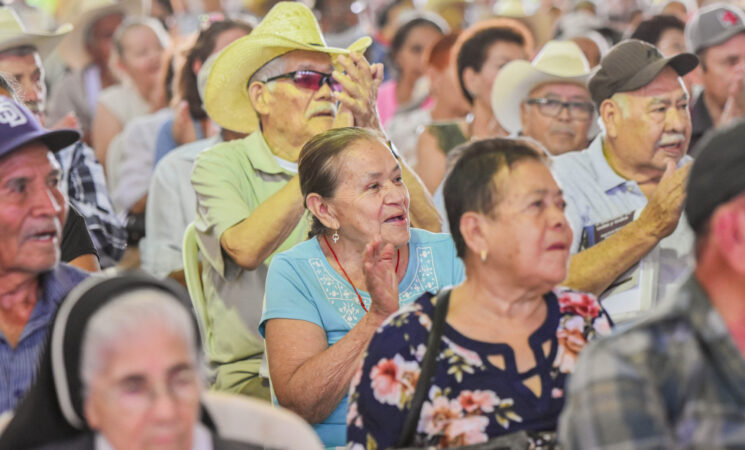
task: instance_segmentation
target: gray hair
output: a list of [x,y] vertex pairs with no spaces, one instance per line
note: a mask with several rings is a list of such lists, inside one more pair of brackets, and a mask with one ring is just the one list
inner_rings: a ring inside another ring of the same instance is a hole
[[116,30],[113,36],[112,40],[115,51],[120,58],[123,56],[124,50],[122,40],[127,31],[136,27],[146,27],[151,29],[155,34],[159,41],[162,48],[164,49],[168,47],[170,43],[170,39],[168,35],[160,22],[153,18],[133,16],[125,18]]
[[146,329],[153,329],[153,322],[157,323],[157,329],[166,330],[183,339],[189,349],[196,369],[198,365],[198,356],[196,348],[197,335],[193,321],[185,307],[170,294],[160,290],[148,288],[137,290],[123,294],[94,314],[89,321],[83,334],[80,373],[84,398],[88,395],[92,380],[104,371],[110,363],[111,355],[114,347],[131,336]]
[[287,62],[285,56],[290,53],[286,53],[276,57],[266,63],[253,73],[248,82],[247,88],[253,83],[257,81],[263,82],[268,79],[285,73]]

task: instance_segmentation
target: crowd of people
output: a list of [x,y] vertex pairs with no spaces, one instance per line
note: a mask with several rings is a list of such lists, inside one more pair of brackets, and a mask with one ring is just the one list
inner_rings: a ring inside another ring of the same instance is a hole
[[16,0],[0,5],[0,449],[55,449],[450,448],[482,443],[493,448],[733,448],[745,445],[745,126],[745,3],[684,0],[543,1],[533,0],[316,0],[312,2],[265,0],[62,0],[34,3]]

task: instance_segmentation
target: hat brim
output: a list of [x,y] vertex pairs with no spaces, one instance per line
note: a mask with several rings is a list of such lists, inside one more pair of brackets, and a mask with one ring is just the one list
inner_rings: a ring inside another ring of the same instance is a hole
[[25,145],[35,141],[41,141],[51,151],[55,153],[77,142],[81,137],[80,133],[76,130],[71,129],[51,130],[41,129],[31,133],[21,135],[3,145],[7,150],[1,156],[6,155],[18,150]]
[[73,30],[72,24],[65,24],[53,33],[41,33],[13,32],[11,33],[0,31],[0,52],[23,46],[30,46],[35,47],[43,60],[51,54],[65,36]]
[[615,92],[626,92],[635,90],[643,87],[652,82],[663,69],[668,66],[672,67],[679,76],[683,76],[695,69],[699,62],[698,58],[694,55],[690,53],[681,53],[671,57],[661,59],[649,65],[640,71],[626,82],[620,88],[615,90]]
[[257,130],[259,125],[258,118],[248,95],[248,81],[253,74],[266,63],[279,56],[295,50],[303,50],[324,53],[332,55],[332,63],[336,66],[334,56],[345,55],[355,52],[363,53],[372,42],[371,38],[367,37],[360,38],[346,49],[309,45],[276,35],[253,36],[249,35],[233,42],[220,52],[209,75],[206,86],[204,104],[209,117],[223,128],[238,132],[249,133]]
[[70,33],[64,37],[57,47],[58,52],[64,61],[73,69],[81,69],[87,65],[90,61],[90,57],[85,46],[85,33],[88,26],[94,21],[105,16],[112,14],[120,13],[124,15],[131,13],[124,4],[113,4],[101,8],[97,8],[86,12],[80,15],[74,22],[74,27]]
[[[501,69],[492,87],[491,99],[492,107],[495,117],[502,127],[510,133],[514,134],[522,130],[520,106],[531,91],[540,85],[548,83],[569,83],[581,85],[586,87],[589,79],[594,72],[576,76],[560,76],[542,71],[534,67],[530,62],[522,60],[512,62]],[[596,122],[593,118],[588,138],[596,135],[599,130]]]

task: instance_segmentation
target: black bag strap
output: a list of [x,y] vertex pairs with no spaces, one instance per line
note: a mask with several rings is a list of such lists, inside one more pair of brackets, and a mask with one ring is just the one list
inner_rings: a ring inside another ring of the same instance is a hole
[[422,406],[425,400],[431,385],[435,370],[437,357],[439,353],[440,344],[445,325],[445,320],[447,313],[450,299],[451,289],[442,290],[437,296],[433,316],[431,328],[427,343],[427,349],[422,361],[420,374],[412,400],[398,441],[396,447],[405,447],[411,445],[415,436]]

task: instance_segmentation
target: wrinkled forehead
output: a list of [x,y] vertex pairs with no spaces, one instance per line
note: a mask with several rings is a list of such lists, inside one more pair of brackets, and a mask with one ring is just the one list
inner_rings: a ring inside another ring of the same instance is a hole
[[50,170],[59,170],[60,166],[51,150],[41,141],[37,140],[24,145],[0,157],[0,179],[15,171],[26,168],[40,169],[47,168]]
[[567,80],[565,81],[551,81],[537,85],[530,91],[529,96],[546,96],[551,95],[559,97],[584,97],[590,99],[589,91],[584,83],[576,81]]
[[326,73],[330,73],[333,69],[331,56],[325,53],[302,50],[295,50],[282,55],[281,57],[284,61],[286,72],[291,72],[299,70],[312,70]]

